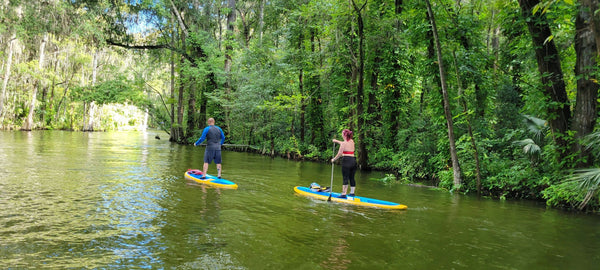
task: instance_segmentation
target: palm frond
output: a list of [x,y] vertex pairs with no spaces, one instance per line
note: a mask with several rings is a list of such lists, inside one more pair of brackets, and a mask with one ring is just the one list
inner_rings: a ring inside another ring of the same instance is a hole
[[536,144],[528,144],[523,147],[524,154],[525,153],[529,155],[539,155],[541,152],[541,148]]
[[528,130],[533,134],[533,138],[534,138],[536,142],[541,143],[545,133],[548,130],[547,121],[530,115],[523,115],[524,119],[524,122]]
[[569,180],[578,183],[576,188],[581,192],[586,194],[584,198],[578,206],[579,210],[582,210],[598,191],[600,187],[600,168],[589,168],[587,169],[583,169],[577,170]]
[[598,132],[596,132],[589,134],[588,135],[584,137],[583,142],[586,146],[586,150],[595,150],[595,152],[600,152],[597,150],[600,150],[600,131]]
[[572,177],[568,180],[573,181],[578,183],[577,188],[578,190],[583,191],[597,190],[600,186],[600,168],[589,168],[585,169],[576,170]]
[[534,116],[528,115],[523,115],[525,124],[529,127],[530,126],[540,128],[540,127],[544,127],[546,124],[546,120],[541,119]]
[[538,155],[541,153],[541,147],[535,143],[535,141],[529,138],[526,138],[528,139],[514,141],[513,144],[515,144],[521,147],[522,147],[524,153],[531,156]]
[[528,144],[533,144],[531,143],[535,144],[535,142],[531,139],[527,138],[529,139],[519,140],[513,141],[513,144],[520,146],[524,146]]

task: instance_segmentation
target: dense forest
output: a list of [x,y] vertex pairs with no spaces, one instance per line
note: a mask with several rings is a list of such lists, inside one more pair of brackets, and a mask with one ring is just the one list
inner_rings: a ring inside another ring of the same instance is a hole
[[587,211],[599,211],[600,161],[600,133],[598,129],[598,57],[600,49],[600,13],[597,0],[252,0],[36,0],[0,0],[0,81],[0,128],[8,130],[58,129],[80,131],[101,131],[157,127],[167,132],[174,143],[192,144],[199,136],[207,118],[214,117],[226,134],[228,144],[246,145],[264,154],[302,160],[326,160],[332,156],[332,138],[340,138],[341,129],[355,130],[359,168],[391,172],[383,181],[419,182],[456,192],[506,199],[513,198],[545,201],[549,206]]

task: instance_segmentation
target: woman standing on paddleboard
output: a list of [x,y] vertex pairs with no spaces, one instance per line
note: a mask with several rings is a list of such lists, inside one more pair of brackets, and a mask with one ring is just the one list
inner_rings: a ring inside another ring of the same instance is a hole
[[354,154],[355,149],[355,145],[353,139],[353,132],[347,129],[342,130],[342,134],[344,141],[333,139],[333,142],[341,145],[337,154],[331,161],[333,162],[341,157],[342,159],[342,165],[343,187],[341,195],[338,197],[345,198],[347,193],[348,184],[350,184],[350,194],[347,196],[354,196],[355,190],[355,183],[356,161]]

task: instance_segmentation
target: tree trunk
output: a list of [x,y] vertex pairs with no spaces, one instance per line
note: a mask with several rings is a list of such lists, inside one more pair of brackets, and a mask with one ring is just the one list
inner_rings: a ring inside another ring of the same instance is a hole
[[[301,99],[300,104],[300,124],[299,122],[300,128],[300,140],[303,144],[305,142],[306,120],[305,113],[306,115],[306,103],[304,99]],[[305,91],[304,68],[304,64],[301,62],[299,62],[298,81],[298,90],[301,96],[305,96]],[[301,31],[298,36],[297,45],[297,49],[300,57],[304,57],[308,54],[304,50],[303,41],[304,35]],[[302,20],[300,23],[304,23]]]
[[476,182],[477,194],[481,195],[481,168],[478,150],[476,141],[472,130],[471,117],[468,111],[467,101],[464,96],[464,93],[462,89],[462,85],[460,73],[459,71],[457,58],[455,53],[453,50],[453,56],[455,67],[455,71],[457,78],[457,84],[459,89],[458,91],[458,95],[466,120],[468,132],[470,139],[471,145],[473,149],[473,156],[475,160],[476,165],[475,170],[476,168]]
[[[46,86],[42,88],[42,94],[40,108],[40,123],[44,126],[46,125],[45,116],[47,108],[48,90],[48,86]],[[53,78],[53,82],[52,80],[51,85],[55,84],[54,83],[54,76]]]
[[225,57],[224,70],[226,78],[226,82],[225,91],[228,93],[230,90],[231,73],[232,57],[233,48],[232,44],[234,35],[236,16],[235,10],[236,2],[235,0],[228,0],[228,6],[229,12],[227,15],[227,30],[225,36],[226,43],[225,50]]
[[[380,107],[377,101],[377,94],[379,94],[378,83],[382,59],[379,55],[381,55],[380,49],[375,49],[375,54],[377,55],[372,61],[372,68],[370,68],[370,75],[369,73],[370,81],[370,85],[367,92],[368,97],[367,108],[367,114],[369,118],[365,120],[365,122],[376,123],[377,127],[382,123],[382,115],[379,113]],[[394,144],[392,139],[392,143],[387,146],[393,147]],[[373,127],[372,125],[370,130],[369,128],[369,133],[372,129]],[[397,115],[393,116],[397,118]],[[362,130],[366,132],[365,129]],[[367,127],[367,125],[364,126]]]
[[171,10],[177,21],[180,28],[181,28],[183,36],[187,36],[188,34],[187,26],[186,26],[184,22],[181,14],[177,8],[172,0],[170,0],[170,2],[172,10]]
[[397,0],[393,1],[395,2],[394,4],[395,10],[395,14],[401,14],[403,10],[403,0]]
[[453,169],[454,185],[454,190],[460,190],[462,182],[461,176],[462,178],[455,142],[452,117],[450,109],[450,104],[447,89],[447,85],[445,77],[445,70],[444,68],[441,48],[434,16],[429,0],[425,0],[431,24],[437,56],[443,99],[443,103],[444,111],[447,122],[449,143],[450,145],[450,151]]
[[358,156],[357,163],[358,167],[365,170],[368,166],[368,154],[365,141],[365,135],[367,123],[366,122],[366,116],[364,110],[364,58],[365,60],[364,43],[365,38],[364,31],[364,23],[362,15],[362,11],[365,7],[368,1],[368,0],[359,8],[356,4],[354,0],[352,0],[352,6],[357,14],[358,36],[359,40],[358,51],[359,55],[357,69],[358,76],[356,100],[356,113],[358,118],[357,129]]
[[[435,45],[432,28],[428,28],[425,34],[427,41],[427,59],[434,59],[436,56]],[[432,88],[428,83],[424,83],[421,92],[419,106],[419,115],[423,114],[423,108],[425,104],[425,94],[429,93],[429,89]],[[437,81],[439,85],[437,89],[441,89],[441,86],[439,78],[436,75],[436,70],[439,77],[439,68],[434,61],[430,61],[430,63],[427,67],[428,71],[432,74],[433,80],[431,81]],[[426,16],[427,20],[431,21],[431,19],[428,10],[426,10]]]
[[2,91],[0,94],[0,119],[1,119],[4,113],[4,99],[6,95],[6,92],[10,76],[11,71],[14,48],[16,41],[16,34],[13,32],[9,42],[9,48],[5,67],[5,71],[2,89]]
[[[184,110],[183,106],[184,92],[184,87],[183,78],[179,78],[180,83],[178,92],[177,105],[177,115],[173,114],[173,118],[176,119],[176,125],[174,122],[171,127],[172,132],[171,133],[170,141],[181,142],[183,138],[183,116]],[[179,11],[172,0],[170,0],[171,6],[171,11],[175,17],[177,24],[181,30],[181,33],[179,33],[181,40],[181,47],[185,52],[186,44],[186,39],[188,35],[188,30],[183,20],[182,14]],[[175,87],[174,82],[174,59],[172,59],[172,69],[171,73],[172,77],[172,81],[171,86],[173,92]],[[180,60],[181,64],[185,61],[183,55]],[[174,35],[178,28],[176,26],[174,29]],[[175,44],[173,37],[171,41],[174,46]],[[172,93],[172,97],[174,98],[174,93]]]
[[189,78],[190,84],[188,95],[187,118],[186,132],[185,133],[186,138],[191,137],[198,125],[198,114],[196,108],[196,98],[197,86],[195,78]]
[[534,14],[532,12],[533,8],[539,3],[539,0],[519,0],[519,4],[521,8],[523,15],[528,18],[527,25],[532,38],[533,45],[543,86],[544,95],[549,96],[547,114],[554,140],[560,149],[561,160],[568,155],[566,148],[568,143],[564,136],[568,130],[568,127],[571,116],[560,60],[560,56],[553,40],[551,30],[546,18],[543,12],[539,11]]
[[259,19],[258,17],[259,23],[258,22],[259,27],[259,44],[262,44],[264,24],[264,16],[265,0],[259,0]]
[[[148,120],[150,115],[149,113],[149,109],[147,106],[144,111],[144,116],[142,126],[142,130],[145,131],[148,129]],[[151,92],[146,90],[147,98],[149,101],[151,98]]]
[[[35,113],[35,109],[37,97],[38,88],[43,87],[43,78],[40,78],[37,82],[33,89],[32,97],[30,102],[28,115],[23,127],[23,130],[27,131],[32,130],[33,126],[33,118]],[[44,35],[40,44],[38,70],[38,74],[42,74],[44,66],[45,56],[45,47],[48,40],[48,33],[44,33]]]
[[[56,107],[55,111],[56,113],[55,114],[54,121],[58,123],[61,113],[60,114],[61,108],[61,107],[67,96],[68,91],[70,86],[70,83],[73,78],[75,74],[75,72],[71,72],[71,77],[68,79],[67,80],[65,84],[66,86],[63,92],[63,94]],[[66,109],[67,105],[64,106],[64,111],[66,111]]]
[[319,149],[326,149],[328,142],[327,130],[323,127],[325,126],[324,121],[323,108],[322,101],[323,99],[321,83],[321,79],[317,70],[323,68],[322,63],[321,54],[319,53],[321,50],[317,33],[313,27],[310,32],[311,52],[313,57],[316,56],[319,58],[314,60],[319,66],[312,68],[310,74],[306,79],[306,84],[308,88],[307,92],[310,93],[309,100],[307,107],[308,125],[311,132],[310,144],[314,145]]
[[[86,129],[87,118],[88,112],[88,104],[85,100],[83,103],[82,123],[82,130],[85,131]],[[80,85],[81,86],[85,86],[86,84],[85,69],[82,64],[81,68]],[[85,87],[83,91],[87,91],[85,89]]]
[[[177,104],[177,122],[175,132],[176,130],[176,142],[181,142],[184,138],[183,129],[184,107],[184,91],[185,85],[184,80],[180,73],[179,82],[179,86]],[[181,62],[183,62],[184,61],[182,57]]]
[[[305,141],[305,137],[306,123],[305,118],[306,106],[306,102],[303,100],[301,100],[300,117],[300,140],[303,144]],[[304,95],[304,74],[302,66],[299,71],[299,93],[301,93],[301,95]],[[300,42],[298,43],[301,43],[301,39]],[[300,50],[302,49],[301,47]]]
[[[236,0],[228,0],[228,6],[229,12],[227,15],[227,29],[225,35],[225,61],[224,65],[225,81],[224,87],[226,103],[230,98],[230,94],[232,90],[231,79],[231,73],[232,59],[234,36],[236,17]],[[223,108],[225,120],[227,133],[231,133],[230,126],[231,119],[230,116],[231,110],[229,107]]]
[[[184,75],[180,72],[179,76],[179,80],[177,106],[177,115],[176,122],[177,120],[176,130],[177,142],[180,143],[183,141],[184,137],[183,127],[184,109],[184,100],[185,84]],[[181,40],[181,47],[185,49],[187,45],[187,31],[184,30],[180,36]],[[180,56],[180,66],[184,66],[185,58]],[[181,18],[180,16],[181,24],[184,25]]]
[[600,56],[600,13],[598,9],[599,5],[600,5],[598,0],[579,0],[582,6],[588,9],[589,15],[589,24],[591,28],[594,35],[594,39],[596,44],[596,54]]
[[[597,117],[597,103],[599,84],[598,86],[596,73],[597,63],[597,46],[595,40],[592,23],[592,14],[586,6],[580,6],[576,20],[576,27],[575,46],[576,56],[575,75],[577,79],[577,93],[572,128],[576,133],[576,138],[580,139],[593,132]],[[592,161],[591,153],[582,145],[580,140],[576,140],[574,144],[574,151],[579,154],[577,167],[584,167],[590,165]]]
[[[175,61],[174,50],[171,50],[170,61],[170,96],[171,100],[175,100]],[[177,131],[175,124],[175,104],[171,101],[170,110],[170,124],[171,128],[170,129],[170,136],[169,140],[176,143],[179,139]],[[173,30],[171,36],[171,46],[175,47],[175,33],[177,28],[173,26]]]
[[[56,83],[56,76],[52,76],[52,80],[50,86],[50,96],[49,101],[47,96],[48,92],[48,87],[45,87],[43,93],[42,98],[41,117],[41,123],[46,126],[51,124],[51,119],[47,119],[47,122],[46,119],[46,111],[48,111],[52,110],[52,106],[54,98],[54,95]],[[58,53],[55,53],[54,70],[53,69],[54,74],[58,74],[59,61],[55,58]],[[48,107],[49,104],[49,109]]]
[[[84,131],[94,131],[94,125],[96,108],[97,108],[95,101],[91,101],[89,105],[89,114],[87,126],[87,129],[84,129]],[[96,85],[97,77],[97,73],[98,61],[99,53],[97,49],[96,48],[93,55],[92,68],[92,73],[91,84],[92,90],[95,85]]]

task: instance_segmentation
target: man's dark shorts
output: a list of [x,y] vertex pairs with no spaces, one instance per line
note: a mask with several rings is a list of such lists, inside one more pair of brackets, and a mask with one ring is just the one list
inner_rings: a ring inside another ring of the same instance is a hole
[[222,162],[221,154],[221,150],[205,150],[204,161],[204,162],[209,164],[214,160],[215,163],[217,164],[221,164]]

